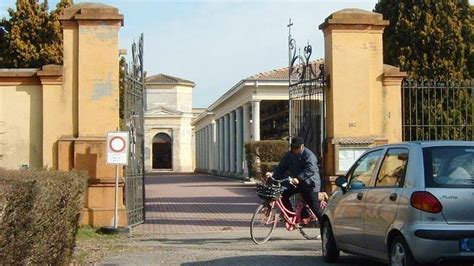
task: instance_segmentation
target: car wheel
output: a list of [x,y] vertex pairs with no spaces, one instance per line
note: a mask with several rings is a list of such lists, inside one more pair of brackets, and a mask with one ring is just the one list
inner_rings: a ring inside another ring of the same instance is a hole
[[337,247],[335,239],[332,228],[330,222],[326,220],[323,224],[322,229],[321,227],[322,235],[321,233],[322,248],[323,260],[326,262],[335,262],[338,260],[340,255],[340,251]]
[[414,259],[412,254],[405,240],[400,236],[396,236],[393,240],[390,245],[389,252],[389,265],[392,266],[411,266],[418,265],[418,264]]

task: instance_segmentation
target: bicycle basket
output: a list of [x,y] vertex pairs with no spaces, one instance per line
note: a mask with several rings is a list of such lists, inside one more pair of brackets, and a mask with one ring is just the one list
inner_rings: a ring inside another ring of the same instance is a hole
[[257,184],[257,193],[258,197],[264,200],[268,201],[272,201],[277,199],[281,197],[282,192],[281,190],[281,186],[277,185],[270,185],[260,184],[261,183]]

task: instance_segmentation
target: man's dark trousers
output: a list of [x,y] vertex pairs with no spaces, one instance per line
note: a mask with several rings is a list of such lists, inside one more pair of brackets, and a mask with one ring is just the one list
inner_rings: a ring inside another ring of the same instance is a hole
[[300,193],[303,199],[319,220],[321,219],[323,210],[321,209],[319,200],[318,195],[319,188],[313,188],[302,182],[300,182],[296,187],[290,184],[284,184],[284,187],[282,197],[282,202],[287,210],[293,211],[293,209],[289,198],[296,193]]

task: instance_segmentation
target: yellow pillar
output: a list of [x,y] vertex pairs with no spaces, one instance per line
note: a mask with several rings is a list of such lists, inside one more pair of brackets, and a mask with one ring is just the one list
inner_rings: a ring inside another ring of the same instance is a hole
[[43,160],[42,165],[47,168],[58,169],[58,140],[63,137],[68,136],[72,136],[71,115],[71,95],[69,91],[63,90],[62,70],[62,66],[56,65],[45,65],[37,73],[42,85],[42,90],[43,126],[42,130],[43,134],[42,139],[42,144]]
[[[119,125],[119,94],[118,33],[123,23],[123,15],[119,13],[118,9],[107,5],[95,3],[82,3],[72,6],[64,11],[60,18],[64,31],[64,43],[63,90],[71,96],[71,125],[73,134],[60,140],[58,146],[58,168],[64,170],[76,169],[87,171],[90,177],[82,223],[96,227],[101,226],[109,226],[113,224],[114,202],[114,166],[106,165],[106,135],[108,131],[115,131]],[[125,209],[121,201],[119,225],[126,225]],[[119,198],[123,198],[121,188]]]
[[339,165],[339,151],[343,148],[365,148],[385,143],[401,141],[401,80],[405,75],[396,68],[383,65],[383,41],[382,36],[384,29],[390,23],[380,14],[358,9],[345,9],[332,14],[318,27],[324,32],[325,46],[325,67],[329,82],[327,93],[327,132],[329,143],[326,156],[326,178],[333,180],[335,175],[344,173]]

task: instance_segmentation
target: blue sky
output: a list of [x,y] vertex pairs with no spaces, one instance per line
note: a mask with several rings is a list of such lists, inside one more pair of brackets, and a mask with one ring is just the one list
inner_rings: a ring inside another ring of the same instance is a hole
[[[322,58],[324,54],[323,33],[317,28],[328,15],[335,11],[345,8],[358,8],[372,10],[378,0],[315,0],[311,1],[275,0],[216,0],[212,1],[172,0],[104,0],[100,2],[118,7],[125,16],[125,24],[120,33],[120,48],[129,48],[133,39],[143,32],[145,36],[145,67],[148,75],[163,73],[193,80],[196,84],[194,91],[194,107],[207,107],[240,80],[257,73],[287,66],[287,53],[288,19],[292,18],[294,25],[292,32],[299,46],[303,46],[308,40],[313,46],[313,59]],[[7,7],[14,7],[15,0],[0,0],[0,17],[5,16]],[[49,0],[51,8],[58,2]],[[85,1],[74,0],[76,3]]]

